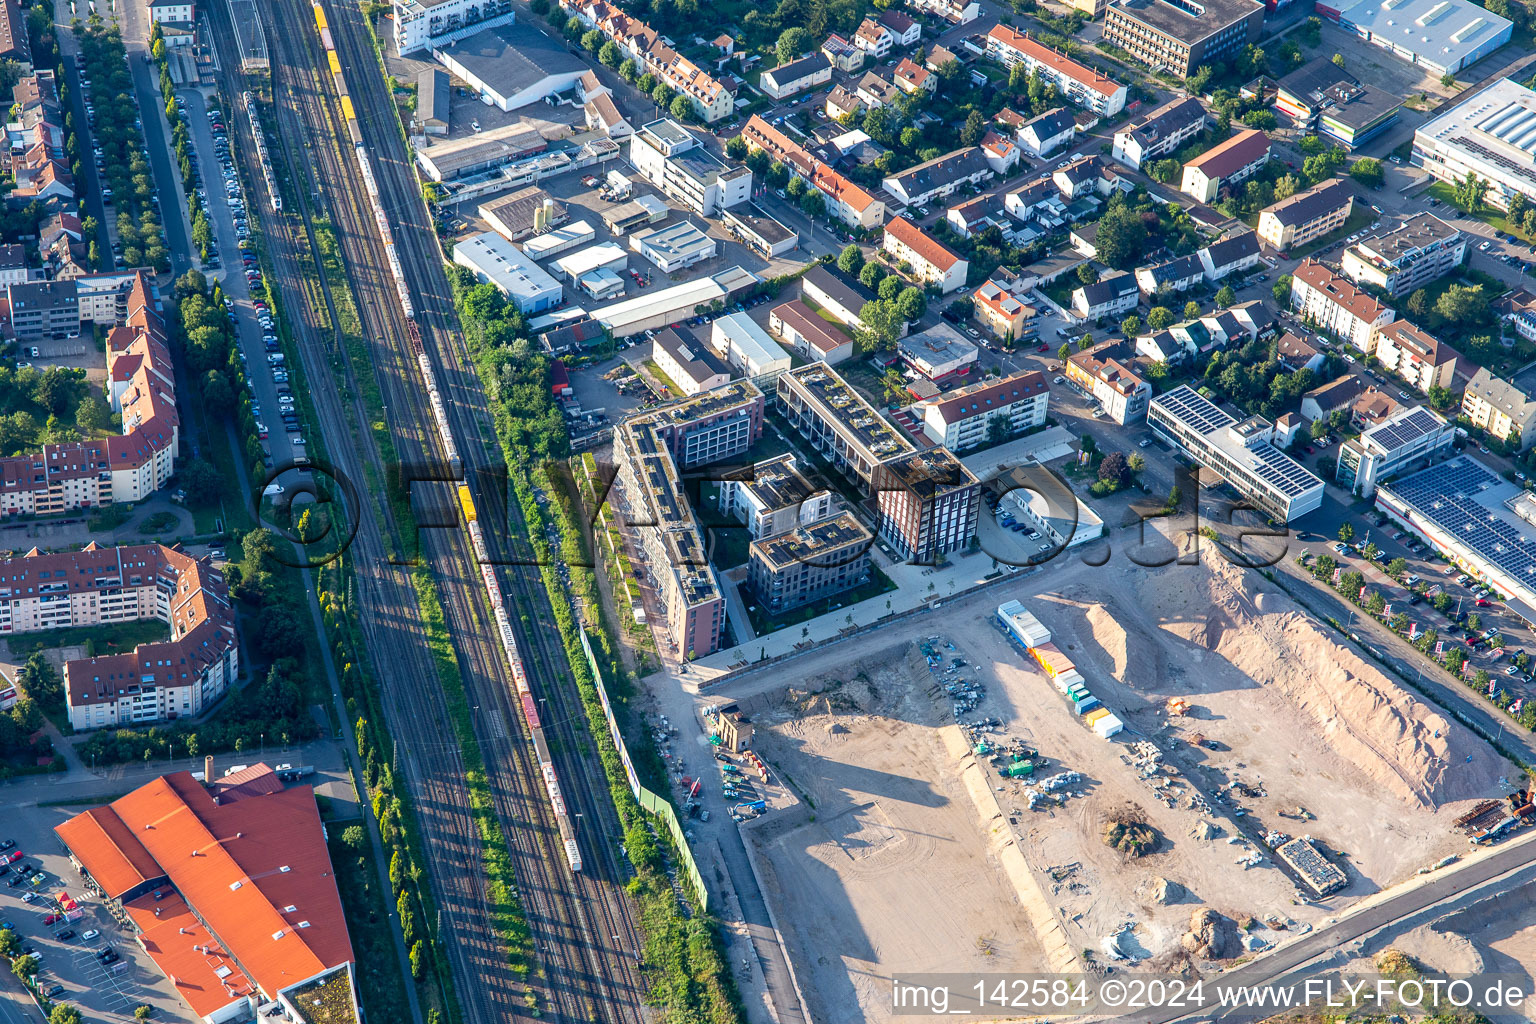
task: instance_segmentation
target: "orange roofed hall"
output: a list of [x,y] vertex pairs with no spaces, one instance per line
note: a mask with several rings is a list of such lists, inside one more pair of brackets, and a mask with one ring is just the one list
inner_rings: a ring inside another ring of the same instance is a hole
[[[208,1024],[249,1019],[277,1003],[292,1021],[308,1019],[301,1010],[317,987],[344,991],[356,1020],[356,998],[352,975],[353,953],[312,787],[251,785],[206,787],[187,771],[152,780],[110,804],[84,811],[55,828],[77,870],[119,916],[131,921],[134,936],[198,1018]],[[254,774],[273,775],[269,766],[257,765]]]

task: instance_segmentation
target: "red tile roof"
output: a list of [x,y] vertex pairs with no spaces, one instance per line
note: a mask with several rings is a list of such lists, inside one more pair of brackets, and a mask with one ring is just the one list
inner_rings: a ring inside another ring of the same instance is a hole
[[962,257],[914,225],[904,217],[896,217],[885,225],[885,233],[915,252],[921,258],[942,272],[946,272],[962,261]]
[[988,36],[1003,45],[1011,48],[1092,90],[1110,98],[1123,87],[1119,83],[1089,67],[1073,60],[1006,25],[998,24],[991,29]]
[[759,115],[753,115],[741,133],[748,143],[793,166],[800,174],[833,199],[841,201],[856,211],[863,212],[876,201],[872,195],[825,164]]
[[824,356],[851,342],[848,336],[837,330],[797,298],[772,309],[771,316],[790,326],[814,348]]
[[1325,293],[1333,303],[1340,306],[1362,321],[1372,323],[1386,308],[1368,294],[1358,289],[1349,281],[1335,275],[1326,265],[1306,258],[1294,271],[1293,277],[1314,289]]
[[935,407],[947,423],[978,415],[983,415],[1027,399],[1036,397],[1049,391],[1045,376],[1040,371],[1028,371],[994,381],[978,383],[947,394]]
[[1185,164],[1185,168],[1198,168],[1209,178],[1215,179],[1224,178],[1261,159],[1270,149],[1270,140],[1263,131],[1251,129],[1239,133]]

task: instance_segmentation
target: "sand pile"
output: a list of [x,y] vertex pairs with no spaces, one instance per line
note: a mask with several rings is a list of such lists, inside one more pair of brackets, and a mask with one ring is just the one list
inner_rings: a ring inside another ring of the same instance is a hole
[[[1157,613],[1163,612],[1165,591],[1193,591],[1194,604],[1205,612],[1164,619],[1162,628],[1213,651],[1256,682],[1271,687],[1308,712],[1329,747],[1364,771],[1373,781],[1405,800],[1431,806],[1486,794],[1498,780],[1502,763],[1480,739],[1401,687],[1297,609],[1293,603],[1252,574],[1215,558],[1206,573],[1164,573],[1158,587],[1159,601],[1145,606]],[[1195,586],[1169,587],[1171,580],[1190,581]],[[1264,589],[1262,613],[1254,595]]]

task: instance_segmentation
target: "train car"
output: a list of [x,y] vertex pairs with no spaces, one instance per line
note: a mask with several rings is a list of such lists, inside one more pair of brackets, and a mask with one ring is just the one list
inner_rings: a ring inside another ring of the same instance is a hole
[[328,49],[327,54],[329,66],[332,74],[337,77],[337,86],[339,90],[344,88],[344,84],[340,77],[341,73],[341,69],[339,63],[339,59],[333,49]]
[[328,22],[324,11],[321,5],[317,4],[313,4],[314,19],[318,29],[324,32],[328,27]]
[[335,50],[329,29],[322,27],[320,30],[320,35],[323,47],[326,51],[331,52]]
[[466,524],[475,523],[478,519],[472,496],[467,485],[459,484],[457,488],[459,500]]
[[343,94],[340,98],[342,113],[344,118],[349,121],[357,120],[351,97]]

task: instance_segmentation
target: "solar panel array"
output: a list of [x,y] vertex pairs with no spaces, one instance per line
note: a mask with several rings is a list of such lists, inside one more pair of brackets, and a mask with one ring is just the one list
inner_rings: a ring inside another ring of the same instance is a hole
[[1418,514],[1453,537],[1512,578],[1536,585],[1536,538],[1524,534],[1494,511],[1476,500],[1477,496],[1501,482],[1499,477],[1473,460],[1460,458],[1427,469],[1386,486],[1389,491],[1417,510]]
[[1210,445],[1224,451],[1229,458],[1242,462],[1251,473],[1289,500],[1321,485],[1321,480],[1271,443],[1261,442],[1246,445],[1225,441],[1219,433],[1236,423],[1233,417],[1185,384],[1153,399],[1153,404],[1205,437]]
[[1294,498],[1320,485],[1322,481],[1300,464],[1270,443],[1266,442],[1249,448],[1256,461],[1252,468],[1253,472],[1287,497]]
[[1414,442],[1425,435],[1438,431],[1444,422],[1422,407],[1418,407],[1407,415],[1397,419],[1390,420],[1369,432],[1370,439],[1389,451],[1395,451]]
[[1154,399],[1155,403],[1166,408],[1171,414],[1201,434],[1210,434],[1235,422],[1233,418],[1207,399],[1185,384]]

